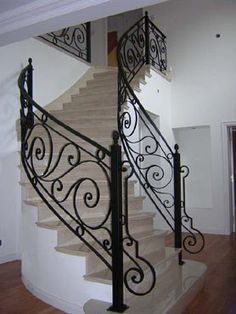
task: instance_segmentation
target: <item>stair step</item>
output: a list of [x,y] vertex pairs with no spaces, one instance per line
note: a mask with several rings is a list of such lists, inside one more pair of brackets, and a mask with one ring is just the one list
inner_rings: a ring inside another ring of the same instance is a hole
[[98,99],[97,97],[91,100],[91,99],[81,99],[82,96],[76,95],[74,95],[73,99],[68,103],[64,103],[63,105],[63,109],[66,110],[74,110],[72,109],[79,110],[88,109],[92,110],[102,107],[110,108],[108,107],[115,108],[117,111],[117,97],[114,97],[114,96],[107,99]]
[[97,79],[101,79],[102,80],[106,78],[115,79],[117,78],[117,73],[119,72],[117,70],[115,71],[106,71],[98,73],[94,73],[93,75],[95,80],[96,79],[97,81]]
[[[35,174],[39,176],[37,177],[41,177],[43,176],[45,180],[48,180],[53,181],[59,179],[60,179],[62,183],[68,181],[66,180],[77,182],[79,178],[90,178],[95,180],[104,180],[106,179],[106,175],[104,173],[103,168],[102,168],[96,163],[93,162],[95,161],[93,158],[92,162],[84,163],[77,166],[73,167],[69,165],[59,165],[54,171],[53,168],[53,164],[51,168],[45,173],[46,169],[47,171],[47,166],[37,166],[37,164],[34,168]],[[21,176],[21,181],[25,182],[27,179],[25,172],[22,171]],[[52,172],[50,171],[53,170]]]
[[[70,113],[65,112],[64,114],[55,114],[55,117],[62,121],[64,124],[68,125],[76,130],[77,129],[97,128],[98,127],[104,126],[105,123],[109,128],[114,127],[112,128],[117,128],[117,119],[116,114],[109,115],[104,112],[103,113],[103,117],[102,115],[98,116],[95,116],[93,112],[90,113],[90,117],[86,117],[80,116],[80,112],[68,112]],[[50,121],[48,124],[53,126],[54,127],[58,124]]]
[[87,87],[92,88],[105,87],[103,86],[114,88],[112,87],[116,87],[118,83],[117,78],[117,77],[113,79],[112,80],[109,76],[108,78],[100,79],[95,79],[87,81]]
[[[166,232],[161,230],[151,230],[151,231],[134,234],[132,236],[135,240],[139,241],[139,251],[140,255],[142,255],[150,253],[154,250],[158,250],[164,247],[164,238],[166,234]],[[88,256],[91,252],[91,251],[88,246],[80,240],[79,241],[71,243],[64,245],[57,245],[56,250],[66,254]],[[94,248],[99,250],[100,248],[99,244],[94,241],[89,243]]]
[[[85,205],[83,198],[85,194],[80,191],[79,190],[80,194],[76,201],[76,205],[79,211],[81,218],[85,217],[89,214],[91,216],[95,216],[96,214],[101,215],[105,215],[110,207],[110,200],[107,195],[107,198],[101,196],[99,201],[97,205],[93,209],[93,207],[89,208],[89,207]],[[55,220],[55,216],[53,213],[42,200],[42,199],[38,197],[32,198],[23,201],[27,204],[34,206],[38,206],[39,210],[38,220],[40,221],[52,219]],[[138,212],[142,210],[144,197],[129,197],[129,211],[130,213],[134,212]],[[74,216],[74,210],[75,210],[72,196],[69,199],[61,203],[61,204],[70,214]],[[95,189],[91,189],[86,191],[86,193],[94,191],[94,200],[87,202],[92,206],[95,202],[97,194],[95,193]],[[55,206],[53,206],[57,208],[57,212],[63,217],[66,215],[62,208]],[[45,196],[50,205],[55,205],[54,201],[48,197]],[[58,191],[58,200],[63,199],[65,192],[61,195]],[[110,192],[107,190],[108,194]],[[57,193],[56,194],[57,197]]]
[[108,119],[112,118],[117,117],[117,107],[115,106],[102,106],[95,108],[90,108],[86,107],[80,108],[81,107],[75,108],[70,108],[69,106],[63,111],[51,111],[51,115],[52,113],[56,118],[61,119],[69,118],[69,119],[73,118],[74,119],[85,119],[91,116],[92,116],[97,119],[103,118]]
[[[146,212],[130,211],[129,216],[129,221],[133,223],[136,222],[138,223],[143,220],[146,219],[152,222],[153,218],[155,217],[155,213],[151,212]],[[53,230],[56,227],[63,227],[64,223],[58,219],[55,215],[53,218],[46,219],[41,221],[37,221],[36,224],[41,227],[49,228],[51,225]],[[94,215],[86,215],[83,217],[83,221],[89,225],[96,224],[105,217],[104,214],[97,214],[96,216]],[[64,219],[71,225],[77,226],[77,224],[71,219]],[[133,231],[137,233],[149,231],[153,229],[141,230],[137,230]],[[130,222],[130,230],[132,233],[132,224]],[[110,221],[105,224],[110,225]]]
[[[99,122],[99,119],[96,124],[91,124],[91,123],[87,125],[82,123],[81,124],[74,120],[70,121],[68,120],[63,123],[68,126],[69,126],[76,131],[87,137],[91,139],[100,138],[110,138],[112,142],[112,134],[113,130],[117,130],[117,123],[115,118],[113,121],[109,120],[105,124]],[[50,127],[50,132],[53,140],[59,137],[63,138],[63,136],[68,138],[72,141],[79,141],[81,138],[78,136],[73,134],[65,128],[59,125],[51,120],[47,122],[48,129]],[[37,134],[35,129],[31,136],[39,136],[45,139],[45,142],[48,138],[48,135],[45,129],[41,125],[37,127]],[[62,136],[57,133],[58,131]],[[20,128],[18,128],[19,132],[20,132]],[[19,135],[20,133],[18,133],[18,137]],[[99,139],[98,142],[99,144]]]
[[[77,121],[76,117],[71,117],[63,119],[64,120],[60,121],[69,126],[75,130],[81,130],[81,132],[90,129],[94,130],[96,128],[100,129],[109,128],[109,129],[116,128],[117,130],[117,122],[116,117],[112,116],[114,117],[91,117],[91,119],[88,118],[88,117],[81,120]],[[63,128],[59,126],[58,127],[58,123],[53,121],[54,120],[48,120],[46,125],[52,127],[57,130],[58,129],[59,129],[63,130]],[[38,133],[41,133],[40,129]],[[106,123],[106,125],[103,124]]]
[[107,85],[93,86],[89,85],[85,87],[81,87],[79,90],[79,95],[95,95],[93,94],[99,95],[105,93],[109,95],[113,94],[117,95],[118,87],[118,85],[116,84],[109,84]]
[[[159,268],[165,268],[167,262],[171,259],[176,257],[179,251],[179,250],[173,248],[167,247],[161,249],[154,252],[152,252],[144,256],[144,257],[156,270]],[[111,285],[112,283],[112,274],[109,268],[108,269],[97,272],[91,273],[88,275],[84,276],[85,280]],[[124,263],[124,272],[128,270],[133,264],[132,262],[128,262]],[[143,264],[145,266],[147,267],[147,265]]]
[[[22,182],[21,184],[26,187],[25,192],[25,200],[29,202],[32,201],[32,202],[37,201],[39,197],[37,193],[34,188],[29,181],[27,182]],[[100,195],[102,198],[108,195],[108,187],[107,182],[106,180],[102,180],[98,181],[97,179],[97,183],[99,187],[100,193]],[[128,193],[129,197],[134,197],[134,188],[136,181],[129,181],[128,184]],[[87,182],[88,183],[84,182],[85,183],[80,186],[80,192],[83,196],[90,188],[91,190],[91,183]],[[76,182],[70,180],[63,183],[63,191],[68,191],[68,189]],[[47,212],[49,215],[50,210],[41,206],[40,209],[44,213],[43,216],[45,216]],[[44,187],[48,190],[52,189],[51,188],[51,183],[46,183],[46,181]],[[49,199],[51,198],[47,197],[45,198]]]
[[115,85],[111,87],[109,86],[99,86],[95,88],[96,87],[86,87],[80,88],[79,93],[80,96],[95,95],[98,97],[101,95],[102,95],[106,94],[107,96],[108,97],[112,95],[117,95],[118,87],[119,86]]
[[96,102],[97,104],[98,100],[100,103],[106,103],[107,101],[107,105],[117,105],[117,93],[111,92],[113,93],[102,93],[98,95],[99,94],[83,95],[72,95],[71,98],[71,102],[77,104],[77,105],[84,104],[88,104]]
[[[136,212],[129,215],[129,230],[130,234],[144,232],[153,230],[153,221],[155,214],[148,212]],[[53,229],[58,231],[58,245],[64,244],[64,240],[69,242],[69,239],[73,241],[74,235],[64,224],[64,223],[54,218],[54,219],[36,222],[37,226],[48,229]],[[95,218],[83,218],[83,221],[91,226],[94,226],[98,224],[99,215]],[[102,229],[94,230],[95,236],[100,239],[107,238],[107,232]],[[78,227],[76,223],[70,219],[65,221],[69,224],[74,228]],[[91,237],[86,233],[84,237],[87,241],[91,241]],[[101,216],[100,222],[102,221],[104,216]],[[106,221],[109,228],[110,222]]]
[[[140,297],[133,297],[125,300],[125,302],[129,307],[126,311],[127,314],[171,314],[169,313],[178,314],[183,313],[185,308],[203,287],[206,270],[206,266],[200,262],[186,260],[184,265],[180,267],[171,267],[169,271],[157,278],[156,285],[154,289],[147,295]],[[107,310],[111,304],[98,300],[89,300],[84,306],[84,313],[89,314],[100,313],[98,314],[115,313]]]

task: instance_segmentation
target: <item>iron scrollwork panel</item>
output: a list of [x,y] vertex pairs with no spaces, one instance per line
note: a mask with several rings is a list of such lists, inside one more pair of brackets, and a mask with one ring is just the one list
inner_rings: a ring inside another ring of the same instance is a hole
[[43,40],[48,42],[76,57],[84,60],[91,63],[91,46],[90,39],[91,41],[90,26],[90,22],[75,26],[68,27],[57,31],[38,36]]
[[183,246],[186,251],[192,254],[197,254],[202,251],[205,246],[205,239],[203,235],[193,224],[193,218],[187,213],[186,206],[186,197],[185,193],[186,185],[186,179],[188,176],[190,172],[188,167],[184,165],[184,166],[181,167],[182,183],[182,224],[187,234],[183,236]]
[[[174,231],[175,207],[174,184],[174,154],[172,150],[158,128],[153,122],[135,94],[130,84],[132,80],[144,64],[150,64],[162,72],[165,72],[167,68],[167,58],[166,37],[150,20],[147,15],[139,21],[125,33],[119,41],[117,54],[119,70],[118,83],[119,96],[118,101],[118,126],[124,150],[135,175],[152,203],[173,231]],[[186,212],[184,194],[184,200],[182,203],[183,214],[181,223],[188,235],[184,240],[183,244],[184,248],[193,253],[201,251],[204,246],[204,237],[193,225],[192,219]],[[131,38],[138,38],[140,33],[141,43],[137,43]],[[141,125],[145,130],[145,135],[140,134],[139,130]]]
[[128,259],[128,267],[125,268],[124,275],[124,283],[127,290],[131,293],[138,296],[142,296],[147,294],[154,288],[156,281],[156,271],[147,258],[143,258],[141,255],[139,242],[131,235],[129,228],[129,221],[128,198],[128,183],[129,179],[133,176],[134,172],[128,161],[123,161],[123,175],[125,176],[123,180],[124,184],[124,199],[123,222],[124,229],[123,236],[123,250],[125,259]]
[[[53,220],[57,226],[66,226],[84,243],[111,269],[111,251],[112,247],[111,236],[111,215],[110,192],[111,188],[110,171],[110,152],[99,144],[95,145],[92,140],[88,140],[82,135],[66,126],[61,121],[60,123],[31,99],[24,88],[26,81],[26,75],[22,74],[20,82],[21,92],[21,110],[22,144],[21,154],[22,164],[29,180],[36,191],[50,210],[55,214],[58,220]],[[29,103],[34,106],[34,110],[29,110]],[[102,194],[107,196],[107,200],[101,197]]]

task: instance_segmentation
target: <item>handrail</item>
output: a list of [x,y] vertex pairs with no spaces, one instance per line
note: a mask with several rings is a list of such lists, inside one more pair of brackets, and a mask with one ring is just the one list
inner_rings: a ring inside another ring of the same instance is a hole
[[[152,65],[165,75],[167,67],[167,60],[166,37],[154,24],[149,18],[147,13],[136,23],[120,38],[117,49],[118,71],[118,127],[123,148],[129,165],[149,199],[168,225],[175,233],[175,246],[181,250],[182,246],[189,252],[194,254],[199,252],[203,249],[205,242],[202,233],[193,227],[193,219],[186,213],[185,202],[185,191],[180,191],[185,187],[185,182],[186,174],[183,179],[184,184],[181,183],[181,174],[186,167],[180,165],[180,157],[177,144],[174,151],[173,151],[160,131],[149,116],[131,86],[131,82],[144,65]],[[141,136],[139,135],[140,124],[145,128],[145,135]],[[182,239],[182,226],[188,234]],[[179,257],[179,261],[182,265],[182,255],[180,251]],[[140,150],[141,145],[143,150]]]

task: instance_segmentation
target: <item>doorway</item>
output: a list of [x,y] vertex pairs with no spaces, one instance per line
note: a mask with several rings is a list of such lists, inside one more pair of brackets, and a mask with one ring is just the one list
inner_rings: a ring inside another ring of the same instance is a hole
[[107,55],[107,62],[108,66],[117,66],[116,51],[118,42],[121,36],[135,23],[143,16],[143,11],[142,9],[139,9],[135,10],[126,12],[116,15],[108,17],[107,22],[107,44],[108,48]]
[[229,172],[230,192],[230,201],[232,212],[232,224],[233,232],[235,232],[236,230],[236,125],[234,126],[230,126],[228,129],[229,149]]

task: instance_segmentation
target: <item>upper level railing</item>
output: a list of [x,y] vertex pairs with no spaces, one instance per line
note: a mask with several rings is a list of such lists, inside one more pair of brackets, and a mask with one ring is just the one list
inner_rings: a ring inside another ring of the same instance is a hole
[[57,31],[38,36],[42,40],[48,43],[53,45],[59,49],[75,57],[83,60],[89,63],[91,62],[91,26],[89,22],[83,24],[74,26],[67,27]]
[[[118,127],[123,147],[126,154],[127,162],[131,168],[143,189],[156,209],[175,234],[175,247],[181,249],[182,245],[189,252],[194,254],[200,252],[204,246],[204,238],[201,232],[196,229],[193,225],[193,219],[187,214],[185,204],[185,190],[181,188],[185,187],[185,180],[189,171],[187,167],[181,165],[178,145],[175,145],[175,150],[173,151],[162,134],[148,114],[136,95],[130,84],[136,75],[144,65],[151,65],[159,71],[165,74],[167,69],[167,59],[166,36],[155,26],[146,13],[145,16],[132,26],[121,38],[118,44],[117,54],[119,74],[118,77]],[[139,130],[141,126],[145,129],[143,136],[140,136]],[[182,254],[180,251],[179,258],[180,265],[182,262]],[[182,240],[182,227],[186,233]]]

